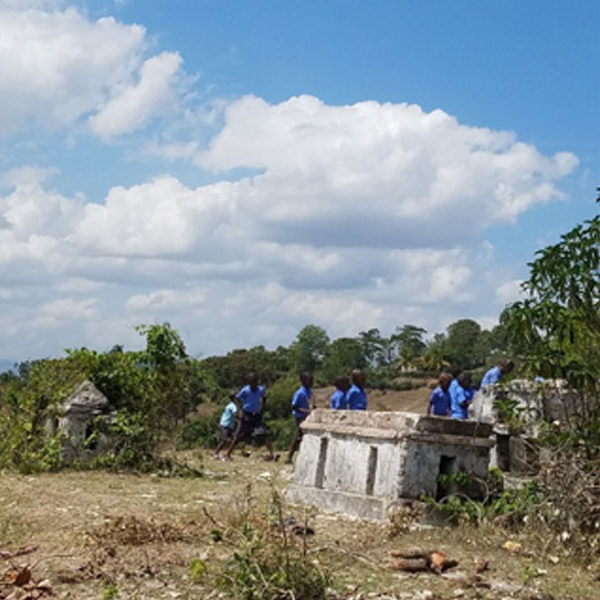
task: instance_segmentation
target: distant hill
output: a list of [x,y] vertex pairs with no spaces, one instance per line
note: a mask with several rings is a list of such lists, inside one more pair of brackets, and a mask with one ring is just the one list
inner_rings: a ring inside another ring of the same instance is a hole
[[10,370],[14,367],[14,365],[15,361],[7,360],[0,360],[0,373]]

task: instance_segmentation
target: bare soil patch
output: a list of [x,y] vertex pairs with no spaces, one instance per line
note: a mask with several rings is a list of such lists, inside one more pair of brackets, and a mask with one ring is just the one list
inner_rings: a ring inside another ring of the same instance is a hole
[[[69,472],[34,476],[0,475],[0,551],[9,552],[33,546],[38,548],[27,554],[0,559],[0,575],[27,567],[35,581],[50,581],[54,599],[123,598],[227,598],[213,588],[213,577],[231,557],[232,550],[214,531],[226,532],[237,523],[244,502],[253,502],[267,527],[270,521],[269,500],[274,492],[282,492],[292,478],[292,467],[277,463],[264,463],[257,452],[247,459],[236,453],[234,463],[227,464],[212,460],[207,453],[192,452],[186,457],[205,466],[205,477],[192,479],[177,479],[96,472]],[[306,539],[309,560],[315,560],[333,575],[331,598],[394,598],[430,600],[468,599],[597,600],[597,565],[585,566],[574,564],[533,534],[515,536],[499,528],[409,528],[407,523],[374,524],[324,514],[284,505],[285,517],[293,516],[301,523],[308,522],[315,533]],[[459,564],[442,575],[430,571],[413,573],[395,570],[393,552],[412,547],[441,551]],[[206,564],[206,577],[192,577],[191,564]],[[0,598],[6,597],[12,583],[6,581],[0,588]],[[512,552],[502,547],[510,539],[519,550]],[[483,563],[488,564],[484,572],[477,573]]]
[[[416,389],[406,390],[377,390],[367,388],[367,393],[369,410],[392,411],[400,411],[413,412],[425,415],[431,391],[432,381],[414,380],[417,385],[423,383],[424,385]],[[329,398],[335,389],[332,385],[327,387],[314,390],[315,399],[318,407],[329,407]]]

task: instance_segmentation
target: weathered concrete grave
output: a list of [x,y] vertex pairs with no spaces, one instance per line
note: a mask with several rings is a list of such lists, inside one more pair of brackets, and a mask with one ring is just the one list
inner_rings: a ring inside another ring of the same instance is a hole
[[508,382],[490,386],[480,390],[475,394],[470,412],[470,418],[493,424],[496,443],[491,453],[490,464],[516,475],[534,475],[539,471],[540,461],[540,448],[537,440],[542,422],[568,421],[569,417],[577,415],[581,405],[580,399],[576,391],[569,387],[564,380],[547,380],[539,382],[522,379],[515,379]]
[[447,491],[440,488],[439,475],[463,472],[483,479],[487,477],[490,449],[494,442],[490,438],[492,426],[487,423],[447,419],[399,412],[337,411],[318,409],[311,413],[302,426],[304,434],[295,468],[294,482],[288,489],[287,495],[290,502],[315,505],[327,512],[336,512],[367,519],[384,520],[390,510],[407,500],[418,499],[424,494],[438,497]]
[[89,445],[89,439],[93,432],[93,419],[108,407],[108,399],[89,381],[83,381],[67,399],[62,406],[62,414],[57,424],[58,430],[64,433],[62,460],[86,460],[103,450],[107,440],[101,435],[94,445]]

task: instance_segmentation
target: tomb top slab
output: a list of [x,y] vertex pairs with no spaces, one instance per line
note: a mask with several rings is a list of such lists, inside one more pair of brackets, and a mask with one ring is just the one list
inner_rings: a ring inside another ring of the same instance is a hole
[[377,411],[353,411],[349,410],[337,411],[325,409],[315,409],[301,427],[304,431],[337,433],[371,438],[390,439],[397,439],[403,437],[453,436],[486,439],[492,434],[492,425],[487,423],[421,415],[416,413]]

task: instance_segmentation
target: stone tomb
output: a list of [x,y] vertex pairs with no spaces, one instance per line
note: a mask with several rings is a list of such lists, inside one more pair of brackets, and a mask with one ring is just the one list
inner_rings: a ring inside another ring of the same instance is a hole
[[64,432],[63,449],[62,456],[64,460],[87,460],[106,449],[107,443],[105,437],[97,435],[98,439],[92,446],[89,442],[94,431],[93,426],[94,418],[105,411],[109,404],[107,398],[89,381],[83,381],[67,399],[62,406],[62,414],[58,422],[58,430]]
[[294,482],[287,490],[288,500],[294,503],[315,505],[327,512],[336,512],[365,519],[384,520],[390,509],[427,494],[438,498],[451,491],[440,487],[439,475],[464,472],[485,480],[488,470],[492,428],[490,424],[471,421],[464,421],[399,412],[339,411],[319,409],[313,411],[302,425],[304,434],[295,468]]

